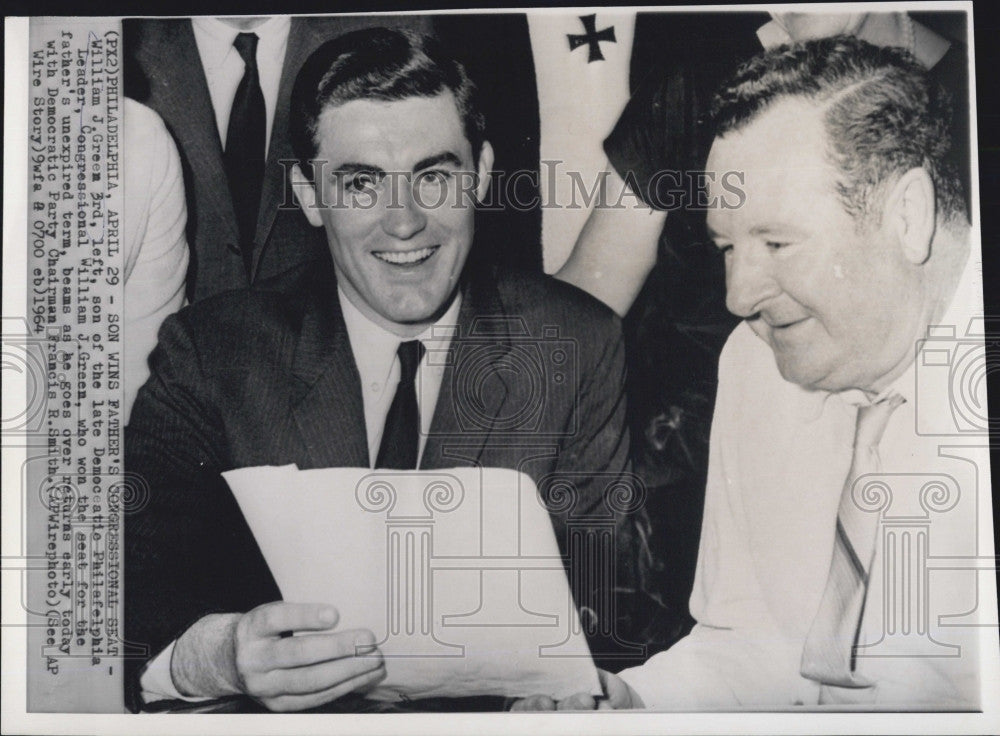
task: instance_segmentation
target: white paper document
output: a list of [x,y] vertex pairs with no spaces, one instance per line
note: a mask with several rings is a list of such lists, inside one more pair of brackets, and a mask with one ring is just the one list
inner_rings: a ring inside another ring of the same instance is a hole
[[384,700],[481,695],[522,696],[543,692],[557,699],[579,692],[602,693],[597,674],[581,629],[548,513],[530,477],[508,469],[465,468],[436,471],[374,471],[362,468],[337,468],[301,471],[291,466],[242,468],[224,474],[286,601],[330,603],[341,613],[337,629],[364,628],[372,630],[385,659],[387,677],[368,697]]

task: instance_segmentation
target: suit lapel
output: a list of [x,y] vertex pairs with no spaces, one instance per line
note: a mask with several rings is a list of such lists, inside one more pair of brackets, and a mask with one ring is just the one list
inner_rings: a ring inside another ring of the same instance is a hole
[[182,150],[191,152],[190,167],[201,195],[199,202],[207,204],[228,231],[228,239],[238,243],[236,223],[228,182],[222,160],[222,148],[208,87],[190,20],[163,22],[163,32],[155,43],[151,61],[145,68],[155,71],[156,92],[162,102],[161,109],[176,111],[185,118],[183,125],[174,125],[172,132],[182,140]]
[[294,356],[292,370],[301,382],[301,393],[293,398],[292,414],[301,434],[313,467],[367,467],[369,463],[361,384],[337,296],[336,283],[331,277],[316,289],[317,307],[308,311],[304,318],[299,342]]
[[289,135],[289,112],[292,89],[298,72],[305,60],[322,42],[326,36],[305,18],[292,18],[286,52],[282,70],[262,188],[261,203],[258,215],[253,262],[253,274],[256,275],[263,251],[267,244],[277,216],[278,208],[285,203],[287,173],[280,161],[294,158]]
[[[504,371],[498,370],[511,348],[512,333],[492,273],[483,279],[470,278],[464,292],[457,333],[451,344],[453,359],[446,365],[430,431],[422,457],[421,468],[430,469],[477,464],[491,436],[503,427],[497,427],[512,387]],[[301,386],[292,398],[292,414],[302,436],[312,467],[368,467],[369,463],[361,381],[352,352],[332,275],[317,276],[314,307],[306,312],[291,368]]]
[[492,434],[501,430],[497,425],[512,387],[502,371],[498,369],[511,347],[511,332],[495,282],[495,277],[491,275],[484,278],[472,277],[465,291],[459,317],[458,331],[450,346],[452,357],[445,370],[431,428],[422,457],[421,468],[430,469],[477,464]]

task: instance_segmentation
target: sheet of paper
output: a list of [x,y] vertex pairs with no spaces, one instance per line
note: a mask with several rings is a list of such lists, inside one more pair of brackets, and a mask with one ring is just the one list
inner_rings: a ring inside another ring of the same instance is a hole
[[338,468],[301,471],[295,465],[238,469],[224,474],[287,602],[329,602],[341,612],[337,629],[371,628],[386,661],[387,677],[369,697],[387,700],[480,695],[522,696],[540,692],[558,699],[580,691],[600,695],[601,689],[572,598],[548,514],[530,477],[513,470],[466,468],[437,471],[373,471],[362,468]]

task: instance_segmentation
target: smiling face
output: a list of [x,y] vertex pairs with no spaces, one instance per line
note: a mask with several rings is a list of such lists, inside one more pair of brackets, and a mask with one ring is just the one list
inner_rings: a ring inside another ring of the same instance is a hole
[[[710,235],[725,254],[728,309],[746,321],[771,346],[783,378],[809,388],[879,390],[911,361],[922,314],[924,286],[919,266],[906,258],[887,217],[881,223],[861,228],[843,208],[835,190],[839,174],[825,157],[828,144],[820,107],[806,100],[786,99],[775,104],[746,126],[716,139],[709,155],[708,171],[744,171],[746,202],[740,209],[713,209],[707,218]],[[717,182],[713,196],[725,196]]]
[[484,142],[477,169],[453,95],[449,91],[433,97],[411,97],[396,101],[355,100],[326,109],[318,119],[317,140],[316,190],[308,186],[297,167],[294,173],[301,207],[312,224],[325,228],[339,285],[349,300],[366,316],[391,331],[404,337],[419,334],[446,310],[454,296],[473,241],[475,198],[485,195],[493,154]]

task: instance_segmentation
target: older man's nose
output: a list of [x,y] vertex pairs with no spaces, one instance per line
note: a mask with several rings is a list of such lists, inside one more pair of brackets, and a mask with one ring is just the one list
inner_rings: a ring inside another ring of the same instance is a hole
[[780,289],[774,277],[769,256],[766,252],[752,247],[743,248],[737,247],[733,248],[726,266],[726,283],[727,287],[726,304],[729,311],[742,318],[752,317],[760,311],[763,303],[780,293]]
[[396,189],[394,200],[387,205],[383,215],[383,230],[394,237],[403,240],[409,239],[423,230],[427,223],[427,216],[425,211],[415,199],[408,181],[403,180]]

